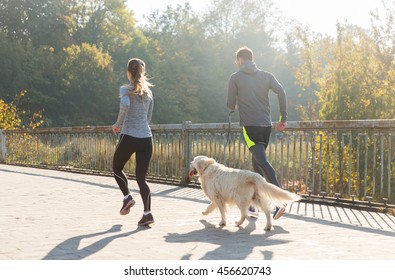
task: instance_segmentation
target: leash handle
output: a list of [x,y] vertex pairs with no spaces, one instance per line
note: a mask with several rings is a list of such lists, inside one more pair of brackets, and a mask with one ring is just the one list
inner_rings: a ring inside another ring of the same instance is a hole
[[227,138],[224,148],[224,157],[223,161],[225,165],[226,153],[226,146],[228,146],[228,151],[229,157],[230,159],[230,149],[231,151],[229,143],[230,141],[230,136],[231,120],[231,113],[233,112],[229,112],[228,117],[228,123]]
[[228,125],[227,138],[227,142],[229,142],[230,136],[231,121],[231,111],[228,115]]

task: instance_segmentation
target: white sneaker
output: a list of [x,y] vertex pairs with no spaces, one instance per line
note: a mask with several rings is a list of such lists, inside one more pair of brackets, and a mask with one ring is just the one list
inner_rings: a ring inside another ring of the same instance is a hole
[[273,219],[276,220],[280,218],[284,213],[285,211],[285,207],[276,207],[274,212],[273,215]]
[[248,213],[250,217],[252,217],[257,218],[259,214],[259,213],[256,209],[255,207],[251,206],[250,206],[248,210]]

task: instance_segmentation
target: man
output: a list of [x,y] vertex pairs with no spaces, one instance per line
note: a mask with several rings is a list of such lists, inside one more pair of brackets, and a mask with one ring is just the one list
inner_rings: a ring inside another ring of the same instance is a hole
[[[265,152],[269,142],[272,124],[269,97],[269,90],[272,90],[278,96],[279,106],[281,116],[276,128],[279,131],[285,130],[287,118],[287,99],[286,94],[282,86],[271,73],[258,69],[253,59],[253,51],[247,47],[241,47],[236,52],[236,61],[239,71],[232,74],[229,81],[227,105],[230,112],[234,111],[237,103],[240,117],[240,124],[242,127],[244,139],[252,155],[252,162],[254,171],[262,175],[271,183],[279,187],[281,187],[276,177],[276,171],[267,160]],[[273,216],[275,220],[281,217],[285,211],[285,207],[282,208],[276,207]],[[255,209],[250,206],[250,213],[254,216]]]

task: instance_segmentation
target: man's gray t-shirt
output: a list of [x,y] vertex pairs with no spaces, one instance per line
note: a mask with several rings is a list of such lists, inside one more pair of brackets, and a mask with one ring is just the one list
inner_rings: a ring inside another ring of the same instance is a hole
[[235,110],[236,105],[237,103],[240,116],[240,124],[243,126],[254,126],[267,127],[272,125],[270,104],[269,99],[269,90],[272,90],[278,97],[281,117],[280,122],[286,122],[287,116],[287,103],[286,94],[282,86],[271,73],[258,69],[253,61],[246,61],[241,67],[239,71],[231,75],[229,82],[227,105],[230,110]]

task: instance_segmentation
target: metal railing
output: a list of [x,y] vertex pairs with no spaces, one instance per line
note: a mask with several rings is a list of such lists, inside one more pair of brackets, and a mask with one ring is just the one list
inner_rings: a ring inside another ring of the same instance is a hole
[[[282,132],[273,131],[267,151],[268,158],[276,170],[278,178],[283,188],[303,194],[307,197],[317,197],[329,201],[343,201],[377,203],[382,206],[395,203],[395,149],[393,144],[395,135],[395,120],[360,120],[354,121],[289,122],[286,130]],[[55,128],[28,130],[14,130],[0,131],[1,162],[9,164],[17,164],[75,171],[111,174],[112,158],[118,136],[113,134],[110,127],[74,127],[72,128]],[[239,124],[232,123],[230,127],[229,142],[227,142],[228,134],[228,123],[210,124],[195,124],[188,121],[181,124],[152,125],[153,139],[153,156],[149,170],[149,178],[153,180],[177,182],[183,184],[199,184],[194,178],[192,182],[188,176],[189,163],[196,155],[207,155],[228,166],[243,169],[252,169],[250,153],[244,142]],[[134,177],[135,162],[133,156],[124,169],[129,176]]]

